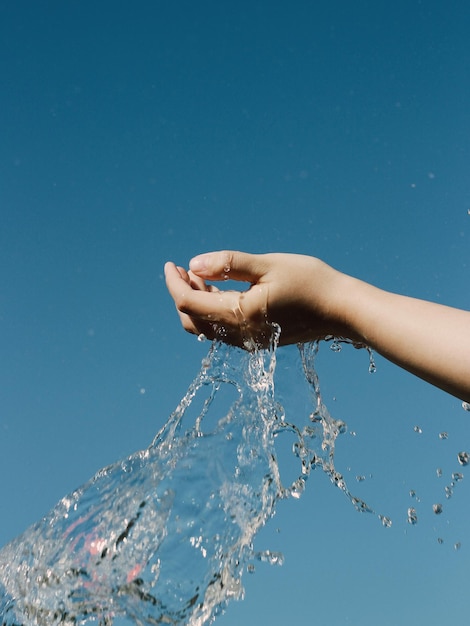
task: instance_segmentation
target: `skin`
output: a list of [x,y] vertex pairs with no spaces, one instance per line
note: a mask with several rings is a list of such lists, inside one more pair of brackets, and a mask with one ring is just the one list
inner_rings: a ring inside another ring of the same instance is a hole
[[[394,363],[462,400],[470,402],[470,312],[385,291],[338,271],[315,257],[283,253],[255,254],[233,251],[218,251],[197,256],[191,260],[189,271],[170,262],[165,265],[165,274],[168,290],[173,298],[183,326],[188,332],[205,335],[209,339],[218,338],[228,343],[250,349],[269,346],[273,322],[281,326],[280,345],[310,341],[331,336],[346,338],[356,343],[367,345]],[[228,279],[247,283],[245,290],[218,289],[213,283]]]

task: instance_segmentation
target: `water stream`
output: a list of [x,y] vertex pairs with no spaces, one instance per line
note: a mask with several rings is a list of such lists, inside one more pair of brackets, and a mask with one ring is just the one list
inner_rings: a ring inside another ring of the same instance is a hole
[[[0,622],[2,626],[42,626],[94,624],[111,625],[116,617],[125,616],[139,625],[172,624],[198,626],[212,621],[226,606],[230,600],[243,597],[242,576],[256,559],[281,563],[282,555],[270,552],[256,553],[252,545],[257,531],[273,516],[278,499],[301,496],[312,469],[321,468],[360,512],[374,512],[365,502],[351,494],[341,474],[334,469],[335,440],[345,429],[345,424],[331,416],[322,400],[315,364],[318,342],[298,347],[310,404],[307,416],[287,416],[275,393],[277,328],[270,349],[248,352],[216,342],[212,344],[199,373],[172,415],[149,447],[99,471],[91,480],[61,500],[48,514],[0,551]],[[275,441],[285,432],[295,440],[292,449],[297,468],[294,477],[284,484],[279,467]],[[379,515],[385,526],[391,521]]]

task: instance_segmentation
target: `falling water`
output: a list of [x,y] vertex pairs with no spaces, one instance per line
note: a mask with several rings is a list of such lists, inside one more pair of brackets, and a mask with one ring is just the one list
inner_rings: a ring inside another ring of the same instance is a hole
[[[117,616],[125,616],[138,624],[185,624],[199,626],[212,620],[232,600],[243,596],[242,576],[256,558],[274,563],[282,561],[282,555],[269,552],[257,555],[252,548],[256,533],[274,513],[277,500],[291,496],[300,497],[312,468],[321,467],[359,511],[371,512],[366,503],[352,495],[334,465],[335,440],[345,429],[345,423],[332,418],[322,400],[314,364],[318,343],[300,346],[301,360],[313,406],[304,426],[289,422],[274,392],[277,333],[276,329],[270,349],[248,352],[214,342],[195,380],[150,447],[99,471],[90,481],[60,501],[45,517],[0,550],[0,617],[2,626],[30,626],[79,625],[91,622],[109,626]],[[282,484],[274,441],[283,431],[295,435],[294,454],[298,461],[298,473],[291,485]]]

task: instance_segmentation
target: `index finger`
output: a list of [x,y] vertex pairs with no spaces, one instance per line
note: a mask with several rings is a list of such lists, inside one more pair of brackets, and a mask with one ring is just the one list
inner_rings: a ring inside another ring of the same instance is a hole
[[244,282],[255,283],[263,277],[269,267],[266,255],[253,254],[237,251],[223,250],[199,255],[190,260],[190,268],[193,273],[207,280],[215,280],[217,281],[231,279]]

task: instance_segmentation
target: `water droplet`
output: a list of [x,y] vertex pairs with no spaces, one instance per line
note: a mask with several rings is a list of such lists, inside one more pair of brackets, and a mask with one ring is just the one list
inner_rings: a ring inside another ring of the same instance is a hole
[[369,356],[369,366],[368,370],[370,374],[376,373],[377,369],[372,349],[368,346],[367,349]]
[[332,351],[337,353],[341,351],[342,349],[342,347],[338,340],[335,338],[330,346],[330,348]]
[[269,563],[271,565],[282,565],[284,562],[284,556],[281,552],[277,552],[266,550],[256,554],[256,558],[260,561]]
[[439,439],[444,440],[448,439],[448,433],[444,431],[440,433],[439,434]]
[[469,461],[470,461],[470,457],[468,453],[463,451],[464,452],[459,452],[457,456],[458,456],[458,461],[460,465],[464,466],[468,465]]
[[350,435],[353,437],[357,436],[356,435],[356,432],[354,431],[350,431]]
[[247,567],[247,572],[251,574],[253,574],[255,571],[255,566],[252,564],[248,564]]
[[303,429],[302,433],[304,437],[309,437],[307,438],[315,439],[317,436],[317,428],[314,426],[307,426]]
[[141,395],[144,395],[146,393],[146,389],[142,387],[141,389],[140,387],[140,391],[139,389]]
[[464,401],[463,403],[462,401],[462,408],[467,411],[470,411],[470,403]]
[[203,342],[207,339],[204,333],[200,333],[197,338],[199,342]]
[[453,494],[453,490],[452,486],[446,486],[444,489],[447,500],[451,498]]
[[356,479],[358,482],[362,482],[367,478],[363,475],[358,475],[357,474]]
[[[251,338],[244,338],[243,341],[243,347],[249,352],[255,352],[258,347],[257,343],[254,339],[250,337]],[[225,336],[227,335],[227,331],[225,329]]]
[[428,172],[428,177],[429,179],[433,179],[435,178],[435,174],[432,172]]
[[409,493],[410,497],[415,498],[416,496],[416,492],[414,490],[410,490]]
[[417,425],[413,427],[414,432],[415,432],[419,434],[422,434],[422,429],[418,426]]
[[389,528],[392,526],[392,520],[389,518],[385,516],[381,515],[379,515],[379,518],[382,523],[384,527]]
[[410,507],[407,512],[407,521],[412,525],[413,525],[417,524],[418,518],[416,510],[412,507]]
[[442,473],[443,473],[441,468],[437,468],[436,473],[438,478],[442,477]]
[[438,503],[434,504],[433,505],[433,512],[437,515],[441,514],[443,509],[442,504]]
[[461,543],[460,542],[456,542],[454,545],[454,549],[456,550],[460,550],[461,546]]
[[217,326],[216,330],[217,336],[223,340],[227,335],[227,330],[225,326]]
[[305,479],[302,477],[300,477],[291,485],[290,490],[290,495],[295,498],[297,499],[301,497],[301,496],[305,490]]
[[444,539],[439,537],[437,540],[440,545],[442,545],[444,543]]
[[452,475],[452,477],[453,481],[458,482],[460,482],[462,479],[463,481],[464,475],[463,474],[458,472],[454,472]]

